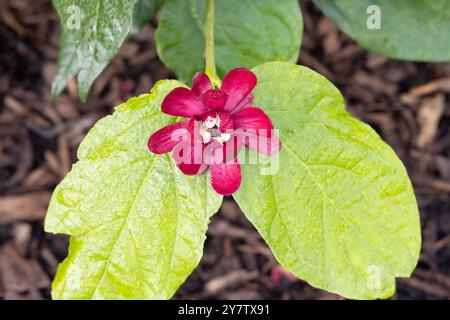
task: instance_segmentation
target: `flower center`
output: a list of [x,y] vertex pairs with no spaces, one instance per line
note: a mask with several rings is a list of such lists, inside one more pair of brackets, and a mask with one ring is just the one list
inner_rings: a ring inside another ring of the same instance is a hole
[[200,135],[201,133],[203,143],[206,144],[211,142],[216,141],[222,144],[230,140],[231,136],[234,131],[234,122],[231,117],[231,114],[225,111],[216,112],[216,111],[206,113],[202,118],[200,130]]

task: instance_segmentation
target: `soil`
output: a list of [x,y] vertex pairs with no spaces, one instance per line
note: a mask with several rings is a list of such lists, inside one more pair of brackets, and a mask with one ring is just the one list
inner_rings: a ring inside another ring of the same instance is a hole
[[[79,143],[97,120],[113,112],[113,107],[128,98],[148,91],[157,80],[175,77],[159,60],[155,51],[154,34],[157,18],[123,45],[118,54],[94,84],[86,104],[78,100],[75,80],[71,83],[54,105],[50,101],[50,88],[56,69],[59,31],[58,18],[49,0],[0,0],[0,299],[50,299],[50,286],[58,264],[67,254],[67,236],[44,234],[42,223],[52,190],[70,169]],[[410,279],[398,279],[398,291],[391,299],[450,299],[450,63],[418,63],[393,60],[365,51],[337,29],[335,25],[318,11],[310,1],[301,1],[305,24],[305,30],[299,63],[310,67],[327,77],[343,92],[350,112],[370,125],[390,144],[405,163],[413,183],[420,208],[423,237],[423,244],[419,265]],[[213,218],[208,231],[204,256],[200,264],[174,297],[181,299],[343,299],[336,295],[313,288],[306,283],[293,277],[276,262],[270,250],[231,198],[226,198],[219,212]]]

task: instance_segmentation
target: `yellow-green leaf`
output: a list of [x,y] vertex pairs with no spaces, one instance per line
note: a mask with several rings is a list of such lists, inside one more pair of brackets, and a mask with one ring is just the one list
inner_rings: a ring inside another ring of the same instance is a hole
[[222,198],[211,189],[207,175],[192,177],[183,175],[171,158],[170,154],[158,155],[149,152],[146,145],[148,137],[156,130],[173,122],[175,118],[163,114],[160,109],[162,100],[169,91],[183,84],[174,80],[157,83],[152,93],[133,98],[118,107],[113,115],[100,120],[83,141],[78,151],[79,160],[71,171],[54,191],[45,222],[45,230],[49,232],[71,234],[71,239],[68,258],[59,266],[53,285],[52,295],[54,299],[169,299],[197,265],[203,253],[203,244],[210,215],[218,210]]
[[383,298],[392,295],[395,289],[395,277],[408,277],[416,266],[421,244],[419,216],[415,196],[405,168],[393,150],[367,125],[349,115],[345,110],[344,101],[340,93],[327,79],[305,67],[280,62],[264,64],[253,69],[259,81],[254,91],[255,104],[264,109],[271,118],[279,132],[283,145],[279,155],[268,159],[261,157],[262,164],[258,166],[250,164],[243,166],[243,177],[242,186],[235,195],[238,204],[272,249],[278,261],[300,278],[315,286],[350,298],[363,299]]

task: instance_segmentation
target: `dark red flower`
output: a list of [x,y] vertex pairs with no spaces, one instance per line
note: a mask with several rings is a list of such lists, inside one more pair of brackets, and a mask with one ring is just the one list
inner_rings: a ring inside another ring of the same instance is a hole
[[250,71],[244,68],[237,68],[230,71],[224,78],[220,89],[214,89],[207,75],[201,71],[194,76],[191,90],[180,87],[173,90],[166,96],[162,104],[162,111],[167,114],[179,117],[185,117],[189,120],[176,122],[153,133],[148,142],[149,151],[159,154],[170,152],[181,171],[189,176],[201,173],[209,166],[211,170],[211,182],[214,189],[219,194],[228,195],[234,193],[239,187],[241,183],[241,168],[236,156],[243,145],[268,155],[278,152],[281,146],[279,139],[275,136],[271,120],[260,108],[252,107],[254,97],[251,93],[257,82],[256,76]]

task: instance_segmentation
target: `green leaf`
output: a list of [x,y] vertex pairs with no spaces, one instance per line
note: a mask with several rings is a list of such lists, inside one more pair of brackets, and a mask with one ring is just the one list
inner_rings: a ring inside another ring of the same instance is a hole
[[72,76],[78,74],[78,86],[80,98],[85,102],[90,87],[96,78],[111,60],[127,37],[131,32],[135,32],[159,8],[159,0],[113,0],[109,1],[99,0],[81,0],[76,2],[69,0],[52,0],[61,21],[61,36],[57,75],[52,85],[52,100],[56,99]]
[[146,143],[150,134],[160,128],[173,122],[174,118],[163,114],[160,110],[162,99],[171,89],[183,85],[176,81],[165,81],[157,84],[152,93],[133,98],[118,107],[113,115],[100,120],[83,141],[78,151],[79,160],[71,171],[54,191],[45,222],[45,230],[49,232],[71,234],[71,239],[68,258],[59,266],[53,285],[53,299],[163,299],[170,298],[196,266],[202,255],[205,233],[210,215],[218,210],[222,198],[211,190],[207,175],[189,177],[182,174],[169,155],[156,155],[147,151]]
[[137,1],[134,7],[133,14],[133,21],[131,30],[130,35],[137,33],[146,23],[148,23],[160,7],[163,0],[137,0]]
[[58,62],[57,73],[53,81],[51,89],[51,98],[53,101],[56,100],[59,95],[63,90],[71,77],[79,72],[80,68],[78,60],[77,61],[76,41],[71,33],[66,32],[62,30],[60,38],[60,45],[58,57]]
[[339,91],[326,79],[308,68],[286,63],[267,63],[253,69],[258,79],[258,84],[254,91],[255,103],[266,111],[280,131],[280,137],[283,145],[279,154],[268,159],[263,157],[259,166],[249,164],[244,166],[242,186],[235,195],[238,204],[272,249],[278,261],[300,278],[316,287],[340,294],[345,297],[361,299],[365,298],[388,297],[395,291],[395,276],[408,277],[417,263],[421,242],[418,210],[412,187],[404,166],[394,152],[369,126],[350,116],[345,110],[344,101]]
[[[450,2],[446,0],[435,0],[431,1],[417,0],[361,0],[357,1],[351,0],[314,0],[315,4],[345,32],[364,48],[393,58],[422,61],[446,61],[450,60],[450,10]],[[373,12],[373,4],[379,7],[380,29],[369,29],[366,24],[369,18],[369,26],[378,13],[377,8]]]
[[[301,13],[297,0],[279,0],[275,2],[270,0],[215,0],[215,53],[218,72],[221,77],[234,67],[241,66],[250,68],[267,61],[286,61],[295,62],[298,58],[303,27]],[[166,0],[164,6],[158,28],[156,32],[157,48],[160,57],[184,82],[189,82],[196,71],[204,70],[204,50],[205,46],[203,28],[206,11],[206,0]]]

